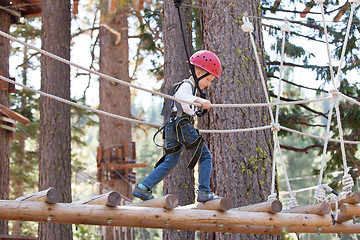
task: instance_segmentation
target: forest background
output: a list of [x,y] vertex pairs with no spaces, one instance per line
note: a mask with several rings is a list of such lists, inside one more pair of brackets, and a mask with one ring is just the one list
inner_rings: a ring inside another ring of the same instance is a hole
[[[263,16],[261,20],[264,43],[264,49],[266,53],[268,85],[272,101],[276,100],[276,91],[278,84],[280,51],[282,34],[280,28],[287,18],[291,27],[291,32],[286,39],[286,69],[283,81],[282,101],[289,101],[326,96],[327,90],[331,89],[328,63],[319,7],[312,2],[298,1],[283,2],[263,0],[260,5]],[[130,3],[128,10],[130,75],[132,83],[161,91],[163,83],[164,48],[161,31],[162,2],[146,1],[141,11]],[[18,88],[16,94],[12,96],[11,108],[22,113],[32,121],[28,126],[18,125],[16,137],[11,146],[11,186],[10,199],[14,199],[17,189],[21,188],[23,195],[38,191],[38,167],[37,159],[39,124],[38,95]],[[99,144],[98,137],[98,116],[72,107],[72,200],[83,199],[98,194],[99,184],[96,180],[96,150]],[[287,171],[293,189],[299,189],[295,194],[300,205],[304,205],[313,200],[311,191],[316,186],[322,150],[322,142],[281,131],[280,135]],[[100,12],[102,5],[95,1],[80,1],[78,14],[72,16],[72,36],[71,61],[99,70],[99,51],[98,34],[101,27]],[[328,102],[318,104],[310,104],[305,107],[301,105],[282,107],[279,120],[281,125],[323,136],[329,107]],[[36,89],[40,88],[40,54],[13,42],[10,63],[10,75]],[[358,69],[359,65],[358,50],[359,23],[358,14],[355,14],[349,42],[339,90],[349,96],[359,100]],[[326,10],[328,18],[331,52],[335,68],[339,59],[349,16],[349,3],[345,1],[328,1]],[[99,104],[99,78],[71,68],[71,97],[73,101],[97,108]],[[162,99],[136,90],[131,90],[131,116],[161,125],[162,120],[160,114]],[[149,162],[151,167],[162,154],[162,149],[155,146],[152,142],[152,137],[156,129],[143,126],[132,126],[132,141],[136,142],[137,162]],[[337,190],[341,188],[342,162],[338,144],[330,144],[324,180]],[[40,47],[41,19],[21,19],[21,24],[12,26],[10,34],[25,41]],[[359,132],[359,107],[342,101],[340,105],[342,122],[346,139],[357,141]],[[348,146],[347,155],[352,176],[357,180],[359,159],[357,146]],[[196,0],[193,4],[192,22],[194,41],[194,49],[201,49],[197,12],[201,6]],[[99,234],[99,228],[84,226],[78,226],[73,235],[79,238],[96,238]],[[161,238],[161,232],[157,230],[142,230],[137,231],[139,238]],[[278,167],[280,198],[286,196],[286,185],[284,181],[283,170]],[[26,148],[25,162],[18,162],[19,150],[19,138],[25,138]],[[21,230],[24,235],[36,235],[36,224],[24,223]],[[138,180],[142,179],[151,171],[152,167],[136,170]],[[335,120],[332,129],[332,137],[339,137]],[[154,192],[156,196],[163,195],[161,183]],[[309,12],[304,19],[300,15],[307,7]],[[26,94],[26,108],[20,103]],[[307,235],[313,239],[319,239],[324,236]],[[202,9],[208,12],[212,9]]]

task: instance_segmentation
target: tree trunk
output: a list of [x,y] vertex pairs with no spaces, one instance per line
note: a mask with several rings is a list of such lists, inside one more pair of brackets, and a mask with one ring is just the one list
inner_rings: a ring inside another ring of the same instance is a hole
[[[103,27],[100,28],[100,71],[103,73],[124,81],[130,82],[129,71],[128,34],[128,23],[127,21],[128,13],[122,9],[110,15],[104,7],[102,10],[102,21]],[[107,150],[118,149],[126,156],[126,149],[130,149],[132,141],[131,130],[131,124],[130,122],[100,115],[99,134],[99,143],[102,148]],[[128,117],[131,116],[130,101],[130,88],[126,86],[104,79],[100,79],[100,91],[99,89],[100,104],[99,109],[111,113]],[[115,190],[131,199],[132,186],[129,181],[127,176],[131,169],[112,171],[109,178],[105,183]],[[106,239],[117,239],[112,227],[108,227],[106,233]],[[115,163],[124,157],[118,155],[107,160]],[[120,33],[120,39],[110,29]],[[107,6],[108,1],[102,1],[102,6]],[[130,233],[130,229],[127,233],[129,239]]]
[[[43,190],[49,187],[54,187],[58,189],[61,194],[60,202],[71,202],[71,138],[70,115],[70,106],[46,97],[40,97],[40,109],[39,170],[39,189]],[[70,60],[70,22],[71,18],[70,9],[70,0],[55,1],[49,0],[42,0],[42,49]],[[68,65],[43,55],[41,58],[41,90],[59,97],[70,100],[70,66]],[[47,223],[41,223],[39,226],[39,239],[72,239],[72,232],[71,225]]]
[[[19,169],[14,180],[14,199],[15,199],[24,195],[24,184],[25,174],[23,170],[25,167],[25,135],[21,133],[15,138],[18,142],[18,149],[16,154],[16,158],[14,162],[18,169]],[[12,228],[12,235],[20,235],[22,234],[22,230],[21,225],[19,221],[13,221]],[[21,105],[24,106],[26,105]]]
[[[259,56],[263,68],[265,68],[265,57],[261,26],[257,18],[250,18],[255,28],[255,39],[258,51],[254,53],[250,40],[249,34],[241,30],[242,20],[239,15],[221,14],[220,11],[241,13],[248,12],[249,16],[259,17],[259,0],[234,0],[231,5],[226,1],[209,1],[203,2],[203,6],[210,9],[214,9],[218,11],[210,11],[206,10],[202,12],[203,28],[203,40],[204,48],[212,51],[220,57],[223,67],[223,71],[219,80],[212,83],[209,92],[211,103],[244,103],[267,102],[264,93],[255,59],[255,53]],[[270,130],[263,130],[243,133],[221,134],[213,134],[208,136],[209,148],[213,155],[213,161],[214,165],[212,179],[212,188],[221,196],[229,198],[235,207],[243,206],[266,201],[271,189],[272,171],[271,172],[273,149],[272,135]],[[219,109],[212,109],[206,117],[201,120],[200,128],[223,129],[247,128],[268,125],[270,121],[268,108],[223,108]],[[212,233],[203,233],[200,239],[278,239],[278,236],[236,234]]]
[[[10,144],[7,131],[0,128],[0,191],[0,199],[9,199],[9,162],[10,148]],[[4,71],[7,75],[9,71],[9,65],[10,45],[9,40],[3,37],[0,37],[0,70]],[[10,33],[9,32],[11,21],[11,16],[5,10],[0,10],[0,30],[6,33]],[[5,106],[9,106],[10,102],[9,92],[6,90],[0,90],[0,104]],[[8,221],[0,221],[0,235],[3,234],[8,235]],[[6,0],[0,0],[0,6],[5,6],[9,4]]]
[[[186,63],[187,59],[181,32],[179,19],[177,10],[172,1],[168,2],[164,2],[164,18],[163,23],[164,45],[164,84],[165,94],[171,85],[184,79],[190,76],[188,63]],[[178,164],[174,170],[164,180],[164,194],[175,194],[179,199],[179,205],[185,205],[193,203],[195,198],[194,195],[194,171],[189,170],[187,167],[188,162],[191,158],[190,154],[183,150],[183,153],[179,160]],[[187,46],[189,55],[192,55],[191,35],[191,31],[189,27],[192,20],[191,9],[185,6],[181,6],[182,23],[184,28]],[[194,239],[194,231],[163,230],[163,239],[175,240]]]

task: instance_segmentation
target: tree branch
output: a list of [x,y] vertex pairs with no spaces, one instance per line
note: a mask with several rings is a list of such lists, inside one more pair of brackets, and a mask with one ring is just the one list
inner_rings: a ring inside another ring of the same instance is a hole
[[[326,93],[328,93],[328,91],[321,89],[312,88],[297,84],[288,80],[284,79],[282,79],[282,81],[295,86],[302,88],[311,90],[318,91]],[[271,75],[267,75],[267,77],[272,78],[280,79],[279,78],[279,77]]]
[[[290,150],[296,152],[306,152],[306,153],[311,149],[320,148],[320,149],[324,147],[322,144],[318,144],[310,145],[304,148],[298,148],[286,145],[279,144],[282,149]],[[332,146],[328,145],[327,148],[328,151],[335,151],[339,149],[340,148],[336,146]]]

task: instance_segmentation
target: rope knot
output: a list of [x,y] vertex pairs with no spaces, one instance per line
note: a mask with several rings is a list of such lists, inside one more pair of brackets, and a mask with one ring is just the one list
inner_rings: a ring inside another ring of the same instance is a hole
[[278,123],[271,123],[271,127],[272,131],[276,132],[275,131],[277,132],[280,131],[280,124]]
[[354,187],[353,177],[352,179],[351,175],[347,174],[345,176],[344,174],[343,181],[343,191],[346,192],[351,192],[352,190],[353,185]]
[[281,31],[283,32],[290,33],[291,29],[290,28],[289,22],[287,20],[281,27]]
[[244,32],[248,32],[250,33],[254,31],[254,28],[252,23],[250,22],[244,22],[244,23],[241,27]]
[[315,190],[314,198],[315,198],[317,203],[319,203],[324,201],[326,196],[325,191],[323,187],[324,186],[318,185],[316,189]]
[[267,201],[267,202],[271,202],[272,201],[277,200],[277,195],[278,194],[274,193],[270,195],[269,194]]
[[287,205],[285,209],[291,209],[299,206],[297,202],[296,198],[290,197],[291,198],[286,198],[282,201],[285,202],[286,202]]

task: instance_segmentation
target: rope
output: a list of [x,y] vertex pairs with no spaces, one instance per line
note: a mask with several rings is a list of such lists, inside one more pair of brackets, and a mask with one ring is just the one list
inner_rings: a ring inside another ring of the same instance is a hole
[[[353,0],[351,8],[351,10],[348,23],[345,37],[345,41],[344,41],[339,65],[335,81],[335,85],[338,86],[339,83],[340,73],[343,67],[342,68],[342,64],[344,60],[345,55],[346,47],[347,46],[350,33],[350,30],[353,18],[355,7],[355,3],[354,5],[355,0]],[[359,0],[356,2],[360,2]]]
[[201,107],[201,104],[186,101],[167,95],[156,91],[150,90],[140,86],[136,85],[130,83],[110,76],[93,70],[87,68],[60,57],[56,55],[46,51],[38,48],[28,43],[22,41],[4,32],[0,31],[0,35],[13,41],[15,41],[34,50],[35,50],[42,54],[69,65],[93,74],[110,81],[114,82],[133,88],[153,94],[162,97],[171,99],[176,101],[185,103],[200,107]]
[[[28,43],[22,41],[4,32],[0,31],[0,35],[11,40],[19,43],[47,56],[74,67],[78,68],[113,82],[116,82],[123,85],[143,91],[150,93],[157,96],[174,100],[180,102],[185,103],[199,107],[201,107],[201,104],[187,101],[165,94],[155,91],[136,85],[130,83],[110,76],[87,68],[77,64],[46,51],[38,48]],[[288,105],[303,104],[328,100],[328,98],[318,98],[320,99],[308,100],[303,100],[290,102],[272,103],[269,102],[265,103],[241,104],[212,104],[212,107],[217,108],[232,107],[236,108],[241,107],[262,107],[267,106],[267,107],[279,105]]]
[[[104,111],[96,109],[86,106],[75,103],[69,100],[64,99],[44,92],[37,90],[31,88],[27,86],[7,78],[0,75],[0,79],[5,81],[19,86],[23,88],[28,90],[50,98],[76,107],[100,114],[110,117],[117,118],[126,121],[128,121],[134,124],[143,124],[151,126],[156,128],[160,128],[161,126],[162,125],[147,122],[145,121],[133,119],[114,114]],[[264,130],[272,128],[271,124],[266,126],[257,127],[242,129],[219,130],[201,130],[201,129],[198,131],[205,133],[229,133],[244,132],[255,131]]]
[[327,29],[327,27],[325,22],[324,5],[323,7],[324,0],[315,0],[316,3],[320,4],[321,10],[322,19],[324,27],[324,32],[326,43],[327,50],[327,54],[329,62],[330,74],[334,90],[335,89],[337,88],[335,86],[334,75],[332,63],[330,52],[330,46],[328,38]]
[[[282,126],[280,126],[280,129],[290,132],[298,134],[304,136],[314,138],[314,139],[325,140],[325,138],[323,137],[318,136],[301,132],[293,129]],[[360,144],[360,141],[354,141],[344,140],[344,143],[351,144]],[[330,139],[329,137],[329,141],[334,142],[340,143],[340,140],[334,139]]]
[[331,119],[334,106],[335,108],[339,132],[340,142],[343,164],[344,171],[343,182],[343,191],[351,192],[351,190],[354,185],[353,181],[351,177],[348,173],[348,169],[346,160],[345,147],[343,136],[343,132],[340,115],[339,104],[337,96],[340,95],[338,89],[337,91],[337,86],[339,82],[340,73],[342,68],[342,62],[343,62],[348,41],[355,5],[353,3],[352,5],[350,17],[348,24],[344,42],[342,50],[341,57],[336,78],[335,80],[334,76],[331,58],[330,53],[330,45],[328,40],[327,27],[325,21],[325,17],[323,4],[324,0],[315,0],[316,3],[320,4],[324,28],[324,33],[326,41],[328,60],[329,58],[329,63],[331,79],[333,86],[333,90],[330,91],[333,100],[331,101],[330,112],[329,112],[324,145],[321,165],[319,177],[318,188],[316,189],[314,198],[319,202],[323,200],[324,194],[323,186],[321,185],[324,168],[330,129]]
[[[279,154],[284,172],[285,177],[290,196],[290,201],[289,206],[292,207],[298,206],[296,200],[293,196],[285,165],[282,155],[280,145],[278,138],[278,131],[280,130],[280,126],[278,122],[279,107],[277,105],[276,112],[276,121],[274,118],[273,113],[270,106],[268,106],[269,113],[271,120],[272,129],[274,134],[274,152],[273,157],[272,176],[272,180],[271,193],[268,199],[273,199],[275,195],[275,186],[276,162],[275,164],[276,149],[278,149]],[[250,37],[255,57],[257,66],[260,76],[263,89],[267,103],[270,103],[265,80],[263,74],[262,69],[258,55],[256,45],[252,34],[254,29],[252,24],[247,16],[246,12],[243,17],[243,21],[244,23],[241,27],[243,31],[248,32]],[[282,56],[281,54],[280,80],[278,92],[278,98],[277,100],[279,103],[280,99],[281,83],[283,67],[285,39],[286,33],[290,28],[289,26],[284,26],[283,29]]]
[[63,103],[67,104],[83,109],[107,116],[120,119],[126,121],[128,121],[132,123],[149,125],[155,127],[161,127],[161,125],[151,123],[139,120],[129,118],[110,113],[100,110],[99,110],[89,107],[72,102],[72,101],[61,98],[41,91],[33,89],[27,86],[7,78],[0,75],[0,79],[5,81],[19,86],[30,91],[37,93],[43,96],[45,96]]

